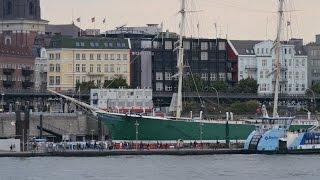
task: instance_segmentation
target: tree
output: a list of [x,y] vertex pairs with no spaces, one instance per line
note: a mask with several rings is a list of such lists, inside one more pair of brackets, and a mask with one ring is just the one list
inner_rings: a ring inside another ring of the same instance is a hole
[[258,85],[257,81],[251,78],[247,78],[247,79],[240,80],[238,85],[235,88],[235,92],[240,93],[257,93],[259,85]]
[[315,84],[310,88],[315,92],[313,93],[320,94],[320,83],[316,83],[318,84]]
[[[218,92],[226,92],[228,89],[228,84],[224,81],[217,81],[213,83],[211,87],[215,88]],[[210,88],[210,92],[211,91],[214,89]]]
[[119,76],[117,77],[112,80],[105,81],[103,85],[104,88],[114,89],[123,88],[127,88],[130,86],[127,83],[126,79],[125,79],[121,76]]
[[88,92],[92,89],[95,89],[99,87],[96,85],[95,85],[94,81],[88,81],[90,82],[86,82],[78,83],[76,85],[76,91],[80,91],[79,90],[82,92]]
[[205,84],[204,80],[199,77],[201,76],[195,75],[191,75],[187,77],[183,82],[183,91],[188,92],[193,92],[198,90],[199,92],[203,92],[205,89]]
[[256,113],[256,110],[260,107],[260,103],[257,101],[252,100],[250,101],[244,102],[240,102],[238,101],[230,105],[230,111],[238,114],[252,114]]

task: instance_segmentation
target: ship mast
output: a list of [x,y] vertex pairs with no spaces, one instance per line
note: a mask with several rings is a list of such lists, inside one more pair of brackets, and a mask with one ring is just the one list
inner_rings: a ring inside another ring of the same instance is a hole
[[184,55],[183,38],[185,35],[185,28],[186,10],[186,0],[181,0],[181,8],[180,12],[181,16],[180,31],[179,42],[178,55],[178,59],[177,64],[179,81],[178,82],[177,104],[176,113],[176,119],[181,118],[182,104],[182,84],[183,78],[184,60]]
[[280,64],[281,58],[281,48],[282,50],[281,40],[283,20],[283,12],[284,14],[283,8],[284,4],[284,0],[279,0],[278,20],[277,35],[277,37],[275,43],[275,53],[276,57],[275,66],[275,87],[274,92],[275,90],[274,101],[273,116],[274,118],[279,117],[278,112],[278,106],[279,90],[280,82],[281,66],[281,62]]

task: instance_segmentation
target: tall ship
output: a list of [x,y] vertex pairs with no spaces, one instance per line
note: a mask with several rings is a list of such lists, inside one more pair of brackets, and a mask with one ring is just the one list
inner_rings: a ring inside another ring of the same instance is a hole
[[[185,36],[185,22],[187,10],[186,9],[186,0],[181,0],[181,8],[179,12],[181,14],[181,18],[179,40],[177,43],[178,58],[177,65],[178,73],[174,76],[178,77],[178,90],[176,98],[172,98],[176,100],[175,117],[158,117],[154,115],[150,116],[139,115],[131,113],[111,113],[89,105],[72,98],[68,97],[56,92],[52,91],[54,93],[78,104],[92,111],[94,115],[106,125],[109,135],[112,140],[129,141],[174,141],[178,140],[191,141],[200,141],[207,142],[219,140],[245,140],[256,128],[256,124],[263,120],[240,121],[212,120],[204,119],[201,112],[199,118],[185,118],[181,116],[182,108],[182,89],[184,65],[184,54],[183,39]],[[313,124],[304,124],[298,122],[290,127],[292,130],[307,129],[313,126]]]

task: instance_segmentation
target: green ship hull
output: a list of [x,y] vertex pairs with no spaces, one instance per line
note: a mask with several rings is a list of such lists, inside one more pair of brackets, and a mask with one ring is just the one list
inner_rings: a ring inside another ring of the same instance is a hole
[[[116,114],[107,114],[98,114],[98,118],[107,126],[109,134],[113,140],[122,140],[131,141],[135,140],[144,141],[175,141],[180,139],[183,140],[201,140],[205,141],[216,140],[245,140],[251,132],[255,130],[255,125],[249,124],[231,124],[215,123],[208,121],[179,120],[165,119],[148,117],[132,116],[128,116]],[[291,130],[306,129],[312,126],[302,125],[292,126]]]

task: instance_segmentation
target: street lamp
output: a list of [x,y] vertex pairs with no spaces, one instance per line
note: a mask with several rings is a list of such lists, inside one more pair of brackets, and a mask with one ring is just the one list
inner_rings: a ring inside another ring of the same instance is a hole
[[216,93],[218,106],[218,111],[219,109],[220,104],[219,99],[219,94],[216,88],[212,87],[211,87]]
[[309,88],[307,88],[305,92],[307,93],[307,91],[310,91],[311,92],[313,96],[313,100],[314,110],[316,110],[316,99],[315,94],[313,90]]

